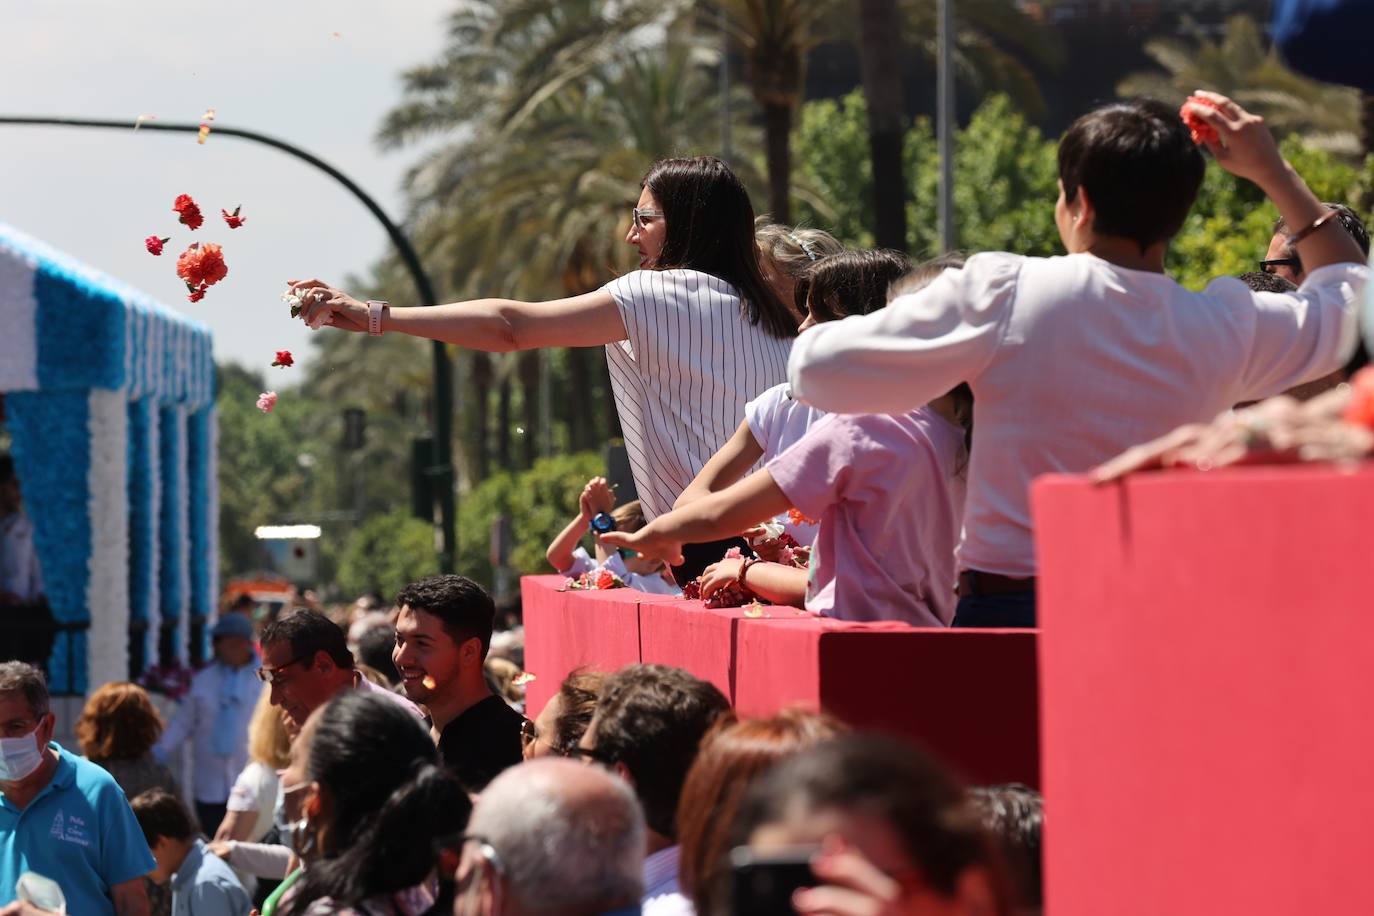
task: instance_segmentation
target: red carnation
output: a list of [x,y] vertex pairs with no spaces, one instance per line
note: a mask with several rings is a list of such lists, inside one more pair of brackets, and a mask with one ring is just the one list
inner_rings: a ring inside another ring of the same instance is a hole
[[158,256],[162,254],[164,244],[169,241],[169,237],[160,237],[153,235],[145,238],[145,246],[148,252],[153,255]]
[[192,230],[198,229],[203,223],[203,217],[199,208],[189,195],[183,194],[177,197],[172,208],[174,212],[178,213],[180,222]]
[[1190,131],[1191,137],[1194,143],[1200,145],[1205,143],[1214,144],[1219,143],[1219,137],[1214,127],[1189,108],[1191,104],[1216,110],[1220,107],[1216,102],[1204,97],[1194,95],[1188,97],[1180,110],[1180,116]]
[[294,363],[292,355],[288,349],[283,351],[276,351],[276,359],[270,364],[274,367],[291,367]]
[[179,258],[177,264],[177,274],[190,285],[207,286],[217,283],[227,275],[227,266],[224,261],[221,245],[211,243],[193,243]]
[[203,284],[197,287],[188,283],[188,289],[189,291],[188,300],[193,303],[201,301],[205,296],[209,285]]
[[224,219],[229,228],[234,229],[241,227],[246,221],[246,217],[240,217],[241,206],[235,209],[232,214],[222,209],[221,212]]
[[595,584],[596,588],[602,590],[615,588],[617,584],[617,579],[613,573],[603,568],[598,573],[596,577]]

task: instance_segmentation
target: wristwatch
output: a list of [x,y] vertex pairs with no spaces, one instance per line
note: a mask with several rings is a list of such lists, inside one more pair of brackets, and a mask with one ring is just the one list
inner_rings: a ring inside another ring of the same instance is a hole
[[368,335],[375,337],[383,336],[382,321],[384,313],[389,310],[389,302],[377,300],[367,300],[368,312]]
[[590,527],[593,532],[597,534],[603,534],[617,530],[617,525],[613,517],[609,514],[603,511],[595,514],[590,522]]

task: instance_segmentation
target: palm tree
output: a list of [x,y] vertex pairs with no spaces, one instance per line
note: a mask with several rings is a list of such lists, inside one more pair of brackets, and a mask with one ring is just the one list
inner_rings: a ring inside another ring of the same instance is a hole
[[878,247],[904,251],[908,248],[907,239],[902,151],[906,127],[904,87],[901,59],[902,55],[901,26],[897,0],[859,0],[861,74],[867,110],[874,193],[873,220],[875,241]]
[[[451,19],[452,44],[441,62],[408,75],[409,100],[387,118],[380,135],[385,143],[397,146],[440,131],[454,138],[413,167],[408,178],[414,233],[427,262],[441,266],[437,280],[446,298],[482,293],[533,299],[586,292],[634,266],[622,242],[637,183],[654,159],[707,147],[717,135],[719,116],[714,81],[708,69],[717,58],[679,30],[661,33],[654,42],[639,34],[673,5],[547,0],[490,0],[466,6]],[[520,378],[527,411],[536,404],[533,365],[516,357],[468,353],[478,426],[467,425],[466,440],[474,445],[471,466],[480,476],[491,463],[486,419],[494,385],[505,387]],[[609,400],[582,389],[568,399],[573,444],[591,444],[595,430],[613,431]],[[605,367],[588,368],[589,352],[579,351],[562,360],[571,375],[604,390]],[[757,132],[740,122],[736,129],[746,150]],[[747,167],[739,170],[747,183],[758,187],[759,176]],[[510,411],[509,395],[496,399]]]
[[1121,96],[1148,96],[1179,104],[1196,88],[1208,88],[1231,96],[1243,105],[1263,115],[1277,133],[1298,133],[1311,146],[1346,156],[1358,156],[1363,151],[1358,129],[1362,109],[1359,91],[1322,83],[1303,77],[1286,67],[1272,48],[1266,46],[1260,27],[1249,16],[1239,15],[1229,18],[1221,41],[1212,41],[1193,25],[1189,39],[1156,39],[1146,44],[1145,50],[1162,70],[1133,74],[1121,82],[1116,89]]

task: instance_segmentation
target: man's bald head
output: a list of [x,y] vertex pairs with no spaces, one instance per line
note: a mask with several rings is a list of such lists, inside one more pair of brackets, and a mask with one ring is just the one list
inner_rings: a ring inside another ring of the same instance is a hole
[[564,758],[540,758],[507,770],[492,781],[477,799],[467,832],[486,841],[500,857],[507,894],[516,897],[523,912],[571,914],[596,913],[637,904],[643,892],[642,870],[646,847],[646,829],[642,811],[631,786],[602,768],[577,763]]

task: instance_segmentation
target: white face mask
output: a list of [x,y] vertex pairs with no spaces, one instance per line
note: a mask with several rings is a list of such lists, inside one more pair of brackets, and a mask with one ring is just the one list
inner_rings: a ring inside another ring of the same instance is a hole
[[43,762],[43,749],[38,740],[37,733],[40,727],[36,725],[34,731],[27,735],[15,738],[0,738],[0,781],[19,781],[32,774]]

